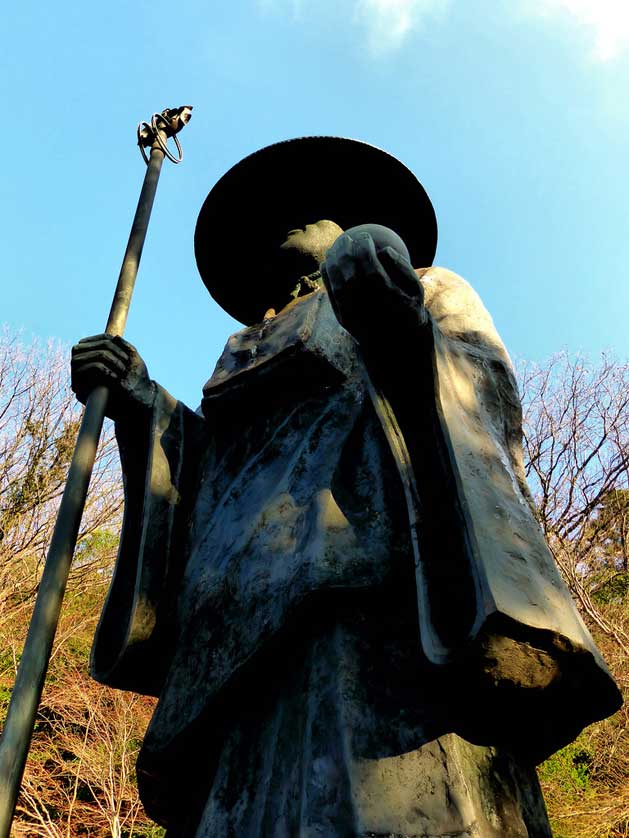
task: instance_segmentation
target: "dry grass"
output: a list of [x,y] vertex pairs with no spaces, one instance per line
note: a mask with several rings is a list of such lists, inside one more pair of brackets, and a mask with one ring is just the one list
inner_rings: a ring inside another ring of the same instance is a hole
[[[625,705],[613,716],[586,729],[575,742],[540,766],[540,777],[555,838],[629,838],[629,704],[629,659],[614,641],[601,632],[592,631],[596,640],[625,696]],[[604,617],[626,632],[629,627],[629,603],[623,603],[604,607]]]

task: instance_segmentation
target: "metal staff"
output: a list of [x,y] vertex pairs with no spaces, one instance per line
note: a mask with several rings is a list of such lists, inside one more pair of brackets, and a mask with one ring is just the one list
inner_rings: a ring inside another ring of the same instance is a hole
[[[90,480],[108,399],[108,387],[96,386],[87,400],[57,518],[14,686],[0,743],[0,838],[8,838],[43,687]],[[190,119],[192,106],[183,106],[154,114],[150,124],[143,122],[138,127],[138,144],[147,165],[146,172],[105,331],[112,335],[123,335],[162,164],[165,156],[177,164],[183,159],[182,149],[176,135]],[[167,147],[167,141],[171,136],[174,140],[179,156],[174,156]],[[151,147],[149,158],[145,149]]]

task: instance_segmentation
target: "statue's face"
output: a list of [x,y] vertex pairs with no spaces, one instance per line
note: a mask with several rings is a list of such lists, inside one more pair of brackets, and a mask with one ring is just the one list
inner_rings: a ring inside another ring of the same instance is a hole
[[264,320],[280,311],[297,296],[310,292],[308,284],[303,284],[302,279],[317,271],[329,248],[343,232],[340,226],[329,220],[321,220],[301,228],[288,231],[285,242],[280,246],[276,268],[286,280],[287,291],[285,297],[268,301],[269,308],[264,316]]
[[342,228],[331,220],[321,220],[312,224],[308,224],[302,229],[293,229],[288,232],[286,240],[281,246],[282,251],[292,251],[295,255],[300,254],[310,269],[303,272],[307,273],[316,270],[325,257],[326,252],[343,232]]

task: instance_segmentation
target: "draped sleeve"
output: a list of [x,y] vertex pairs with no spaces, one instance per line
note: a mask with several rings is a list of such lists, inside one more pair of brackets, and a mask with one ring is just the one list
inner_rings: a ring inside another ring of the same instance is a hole
[[502,729],[503,739],[537,761],[573,739],[583,727],[617,710],[622,698],[559,572],[536,517],[523,468],[521,403],[511,361],[487,311],[470,285],[451,271],[434,268],[420,272],[430,319],[428,340],[432,357],[434,395],[430,446],[423,445],[416,432],[408,435],[417,486],[421,535],[416,563],[421,640],[426,656],[464,687],[470,708],[468,737],[484,739]]
[[153,408],[132,426],[119,423],[116,427],[124,484],[125,508],[118,555],[108,595],[96,632],[91,654],[91,674],[95,679],[111,686],[146,694],[158,695],[169,666],[174,644],[173,614],[179,583],[186,561],[185,532],[195,492],[198,467],[208,446],[208,436],[206,422],[156,384],[157,391]]

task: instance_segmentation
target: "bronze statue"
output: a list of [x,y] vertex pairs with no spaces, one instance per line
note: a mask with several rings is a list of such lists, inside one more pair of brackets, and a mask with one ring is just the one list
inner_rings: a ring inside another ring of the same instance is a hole
[[217,302],[248,326],[230,338],[195,413],[154,383],[133,346],[103,334],[80,342],[73,351],[73,382],[79,399],[99,380],[108,383],[125,480],[126,509],[117,567],[95,640],[92,674],[109,685],[160,696],[137,766],[141,795],[150,816],[168,828],[168,836],[291,838],[295,836],[551,836],[533,765],[619,706],[619,693],[573,604],[537,525],[522,466],[520,405],[510,360],[480,299],[465,281],[447,270],[431,267],[437,241],[434,213],[424,190],[409,170],[385,152],[355,141],[327,137],[298,139],[263,149],[232,168],[211,191],[199,217],[195,242],[200,273]]

